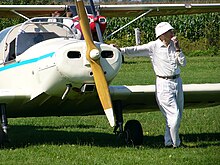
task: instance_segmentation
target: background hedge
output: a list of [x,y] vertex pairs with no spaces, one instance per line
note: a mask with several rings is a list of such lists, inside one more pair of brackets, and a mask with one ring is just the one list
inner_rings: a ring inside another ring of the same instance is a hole
[[[155,40],[155,26],[162,21],[166,21],[170,23],[175,29],[176,35],[180,38],[180,42],[183,49],[188,53],[193,52],[197,52],[196,54],[204,52],[204,53],[200,55],[210,53],[210,55],[215,55],[219,54],[220,40],[220,13],[210,13],[206,14],[182,15],[174,16],[170,16],[148,17],[143,17],[124,29],[117,33],[112,36],[107,42],[114,42],[118,45],[122,47],[122,46],[126,46],[135,45],[135,35],[134,29],[139,28],[141,32],[141,44],[146,43],[152,40]],[[108,24],[107,29],[104,36],[106,36],[110,34],[133,19],[135,18],[108,18]]]

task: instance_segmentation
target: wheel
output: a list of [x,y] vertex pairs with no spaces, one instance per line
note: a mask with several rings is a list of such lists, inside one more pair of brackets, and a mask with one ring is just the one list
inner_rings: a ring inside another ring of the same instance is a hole
[[135,120],[129,120],[125,125],[124,129],[125,135],[125,140],[128,146],[129,145],[134,145],[132,146],[142,145],[143,143],[143,132],[142,127],[139,121]]

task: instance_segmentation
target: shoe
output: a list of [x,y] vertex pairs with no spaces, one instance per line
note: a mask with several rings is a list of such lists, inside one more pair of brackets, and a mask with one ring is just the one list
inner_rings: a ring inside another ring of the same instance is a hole
[[179,146],[173,146],[174,149],[179,148],[187,148],[188,146],[181,143]]
[[165,148],[173,148],[173,145],[165,145]]

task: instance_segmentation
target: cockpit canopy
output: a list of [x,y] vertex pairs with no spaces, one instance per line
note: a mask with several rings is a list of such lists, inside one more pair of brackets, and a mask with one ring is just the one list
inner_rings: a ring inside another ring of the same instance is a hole
[[62,37],[69,38],[76,38],[75,34],[71,28],[64,24],[64,22],[68,19],[68,21],[73,21],[70,19],[65,17],[43,17],[45,18],[40,17],[38,18],[34,18],[30,19],[23,23],[15,26],[10,27],[5,29],[0,32],[0,61],[4,62],[4,63],[12,60],[34,45],[41,42],[49,39]]

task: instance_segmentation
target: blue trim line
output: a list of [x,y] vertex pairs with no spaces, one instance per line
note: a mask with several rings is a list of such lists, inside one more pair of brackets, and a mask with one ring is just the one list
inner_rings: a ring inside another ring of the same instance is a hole
[[46,54],[42,56],[35,58],[19,62],[6,65],[6,66],[0,68],[0,72],[6,70],[17,67],[24,65],[25,65],[36,62],[43,59],[50,57],[52,57],[55,53],[56,52],[51,52],[53,53]]

